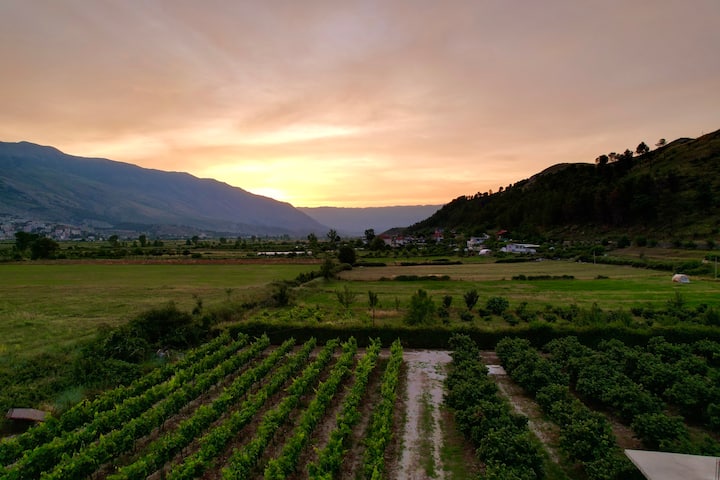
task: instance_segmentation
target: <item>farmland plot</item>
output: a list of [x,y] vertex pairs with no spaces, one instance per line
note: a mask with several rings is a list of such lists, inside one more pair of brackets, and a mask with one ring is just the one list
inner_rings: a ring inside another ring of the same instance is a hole
[[59,418],[52,419],[20,435],[0,442],[1,477],[9,479],[130,478],[269,478],[336,478],[349,473],[344,465],[349,452],[353,452],[359,469],[367,478],[384,474],[387,449],[393,437],[393,422],[403,351],[398,341],[391,345],[385,359],[380,360],[381,345],[376,340],[361,352],[353,338],[341,344],[337,339],[319,347],[313,338],[299,346],[292,339],[273,347],[266,336],[253,340],[241,335],[237,340],[224,336],[189,354],[184,360],[156,371],[130,385],[110,391],[93,400],[80,403]]

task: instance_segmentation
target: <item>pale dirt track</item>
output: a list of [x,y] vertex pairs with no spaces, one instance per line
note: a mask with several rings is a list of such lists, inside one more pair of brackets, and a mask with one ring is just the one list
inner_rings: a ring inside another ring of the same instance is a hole
[[[443,402],[444,383],[446,367],[452,361],[449,352],[434,350],[405,350],[404,355],[407,370],[406,391],[406,419],[401,439],[402,449],[396,471],[390,473],[389,478],[400,480],[444,479],[440,453],[443,442],[441,426],[442,417],[440,408]],[[428,462],[423,458],[422,441],[428,441],[420,424],[421,416],[426,405],[432,406],[431,410],[433,427],[430,441],[435,468],[435,475],[431,477],[426,474],[426,470],[423,464]]]

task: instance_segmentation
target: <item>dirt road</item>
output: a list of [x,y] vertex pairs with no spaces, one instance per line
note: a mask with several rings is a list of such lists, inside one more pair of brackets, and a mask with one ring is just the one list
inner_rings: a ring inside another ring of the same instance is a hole
[[443,402],[443,384],[447,365],[451,360],[449,352],[434,350],[406,350],[403,355],[407,367],[406,408],[406,419],[402,436],[402,451],[397,469],[390,477],[401,480],[406,479],[420,480],[425,479],[445,479],[440,453],[443,443],[441,424],[442,417],[440,408]]

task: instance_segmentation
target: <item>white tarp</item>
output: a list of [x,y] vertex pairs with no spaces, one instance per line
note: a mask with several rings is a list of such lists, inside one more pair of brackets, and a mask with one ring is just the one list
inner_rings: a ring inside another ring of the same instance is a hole
[[676,274],[672,276],[672,280],[673,282],[682,283],[690,283],[690,281],[686,274]]

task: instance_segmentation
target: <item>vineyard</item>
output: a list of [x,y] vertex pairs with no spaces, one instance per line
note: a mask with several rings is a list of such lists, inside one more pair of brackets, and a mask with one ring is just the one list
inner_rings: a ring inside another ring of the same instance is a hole
[[[60,415],[0,443],[0,476],[4,479],[254,479],[377,479],[419,475],[417,467],[397,466],[413,447],[400,433],[399,417],[422,416],[423,412],[411,412],[412,401],[400,395],[430,398],[428,383],[422,393],[409,386],[410,371],[434,356],[413,361],[413,352],[404,352],[399,340],[384,346],[377,339],[360,349],[355,339],[333,339],[320,346],[314,337],[299,345],[293,338],[274,346],[266,335],[255,338],[225,334],[127,385],[106,391],[95,398],[78,403]],[[476,457],[474,467],[485,480],[529,479],[638,480],[644,478],[623,453],[628,441],[617,432],[629,432],[635,445],[643,449],[711,456],[720,456],[720,343],[707,340],[676,344],[655,336],[643,345],[628,345],[617,340],[603,340],[591,347],[570,336],[557,338],[538,348],[526,339],[506,337],[497,343],[495,353],[510,381],[532,399],[544,422],[554,425],[555,439],[541,438],[517,407],[516,400],[498,385],[483,360],[487,355],[470,336],[455,334],[449,342],[451,362],[430,360],[431,368],[443,373],[444,402],[467,447]],[[439,469],[426,478],[465,478],[450,475],[437,454],[445,440],[435,437],[425,451]]]
[[227,479],[342,478],[344,471],[363,472],[365,478],[383,478],[386,453],[392,434],[393,410],[396,403],[403,351],[399,341],[391,344],[387,355],[381,355],[382,344],[376,340],[360,351],[353,337],[343,343],[336,339],[319,346],[313,338],[299,346],[291,339],[273,347],[267,335],[253,340],[242,334],[235,338],[224,335],[187,354],[182,360],[157,369],[129,385],[110,390],[90,401],[83,401],[61,415],[0,443],[0,477],[7,479],[46,479],[91,478],[126,479],[163,478],[167,479],[220,478]]

